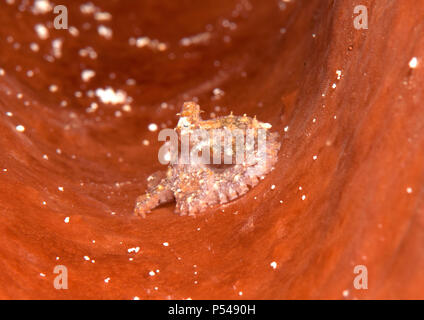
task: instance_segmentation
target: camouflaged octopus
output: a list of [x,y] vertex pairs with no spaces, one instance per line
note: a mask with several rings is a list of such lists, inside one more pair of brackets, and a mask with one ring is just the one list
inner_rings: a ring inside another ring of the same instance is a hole
[[179,163],[169,164],[167,172],[156,172],[147,178],[148,185],[147,192],[137,198],[134,213],[143,217],[153,209],[161,204],[176,200],[176,207],[175,212],[181,215],[189,215],[193,216],[213,205],[226,203],[243,195],[258,184],[260,179],[273,169],[273,165],[276,163],[280,146],[278,139],[278,133],[269,131],[271,125],[246,116],[234,116],[232,113],[228,116],[203,121],[200,116],[201,111],[199,105],[193,102],[186,102],[183,107],[178,124],[174,130],[179,134],[196,129],[212,130],[217,129],[233,130],[238,129],[244,130],[251,129],[255,130],[264,129],[266,136],[266,149],[260,156],[257,150],[253,150],[253,161],[245,162],[239,164],[219,166],[197,163],[183,164]]

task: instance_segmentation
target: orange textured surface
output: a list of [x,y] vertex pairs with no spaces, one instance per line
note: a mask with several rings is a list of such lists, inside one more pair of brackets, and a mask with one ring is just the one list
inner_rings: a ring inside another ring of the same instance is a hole
[[[79,34],[53,29],[54,13],[34,14],[28,4],[0,2],[0,80],[0,298],[105,299],[199,299],[424,298],[424,205],[423,198],[424,165],[423,56],[424,52],[423,25],[424,4],[414,1],[361,1],[369,10],[369,30],[356,30],[353,26],[355,1],[263,1],[257,0],[93,1],[96,6],[112,15],[111,21],[97,21],[93,15],[80,13],[80,1],[65,1],[69,11],[69,25],[78,28]],[[148,131],[149,123],[174,127],[183,101],[197,99],[207,114],[225,115],[229,113],[254,115],[280,132],[282,144],[276,168],[256,188],[230,204],[214,207],[196,218],[175,216],[173,204],[162,206],[143,220],[132,213],[136,197],[146,190],[146,177],[159,169],[157,132]],[[110,86],[132,98],[130,111],[118,105],[102,103],[92,92]],[[65,265],[69,273],[69,290],[56,290],[53,285],[55,265]],[[368,267],[369,290],[355,290],[353,267],[362,264]],[[130,45],[132,40],[145,36],[166,44],[165,50]],[[41,22],[49,28],[49,39],[41,40],[33,27]],[[98,34],[100,24],[112,29],[111,40]],[[81,78],[82,70],[95,70],[95,76],[87,82]],[[197,45],[181,39],[204,33]],[[79,49],[92,47],[98,56],[86,57]],[[226,94],[217,100],[212,91],[220,87]],[[62,48],[52,49],[54,39],[62,39]],[[416,69],[407,65],[414,56],[419,60]],[[86,112],[92,102],[99,104],[95,112]],[[127,249],[140,247],[138,253]]]

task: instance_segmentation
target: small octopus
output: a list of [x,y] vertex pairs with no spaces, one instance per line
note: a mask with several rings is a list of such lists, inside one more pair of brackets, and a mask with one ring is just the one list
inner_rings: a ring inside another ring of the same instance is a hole
[[[263,129],[266,137],[266,149],[262,154],[257,150],[253,151],[253,161],[238,163],[231,165],[214,165],[199,163],[198,162],[185,164],[181,161],[171,162],[165,172],[158,171],[147,178],[147,192],[136,199],[135,214],[143,217],[157,206],[176,200],[175,212],[180,214],[193,216],[214,205],[227,203],[245,194],[259,183],[259,180],[272,170],[274,165],[277,161],[280,144],[278,140],[278,133],[269,131],[271,125],[245,115],[239,116],[230,115],[208,120],[202,120],[200,116],[201,111],[199,105],[193,102],[186,102],[183,106],[178,124],[174,130],[180,134],[197,129],[211,130],[216,129],[223,129],[231,131],[236,129],[247,130],[254,130]],[[180,159],[181,155],[176,157]]]

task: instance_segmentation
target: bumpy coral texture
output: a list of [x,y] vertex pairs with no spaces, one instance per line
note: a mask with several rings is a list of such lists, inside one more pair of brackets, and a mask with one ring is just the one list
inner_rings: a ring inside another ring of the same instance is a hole
[[[250,151],[252,156],[249,160],[231,165],[217,166],[191,161],[187,164],[182,164],[180,153],[177,162],[169,165],[166,172],[157,172],[148,177],[148,187],[147,192],[136,199],[135,214],[143,216],[159,205],[176,200],[176,213],[193,216],[211,206],[226,203],[243,195],[258,184],[260,179],[264,177],[273,167],[277,160],[280,143],[278,139],[278,133],[269,131],[271,125],[246,116],[237,116],[231,115],[209,120],[202,120],[200,116],[200,106],[192,102],[186,102],[183,107],[178,124],[175,130],[179,136],[190,133],[197,129],[203,129],[209,131],[216,129],[221,129],[231,131],[238,129],[244,131],[253,130],[257,139],[258,128],[264,130],[266,134],[266,149],[254,148]],[[190,149],[199,146],[190,142]],[[214,144],[211,138],[210,147]]]

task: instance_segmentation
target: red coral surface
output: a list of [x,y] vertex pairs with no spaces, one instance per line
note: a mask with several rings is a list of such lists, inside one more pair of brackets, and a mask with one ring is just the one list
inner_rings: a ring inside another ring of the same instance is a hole
[[[356,0],[325,1],[319,0],[266,1],[260,0],[92,1],[96,7],[92,13],[81,13],[81,0],[63,1],[69,11],[69,30],[54,30],[55,13],[33,11],[32,2],[0,1],[0,298],[73,299],[187,299],[285,299],[424,298],[424,182],[423,35],[424,3],[417,1],[362,1],[368,10],[368,29],[357,30],[354,26]],[[214,207],[196,218],[174,215],[174,204],[159,207],[144,220],[132,214],[136,197],[145,191],[147,175],[164,168],[156,158],[161,145],[156,136],[163,126],[174,128],[183,101],[196,99],[209,116],[245,113],[272,124],[282,140],[277,166],[257,187],[232,203]],[[56,265],[64,265],[68,271],[68,290],[56,290],[54,284]],[[354,267],[363,264],[368,270],[368,290],[356,290]],[[43,40],[36,32],[38,23],[48,28],[48,38]],[[100,89],[108,89],[118,104],[107,103]],[[159,130],[148,130],[154,122]]]

